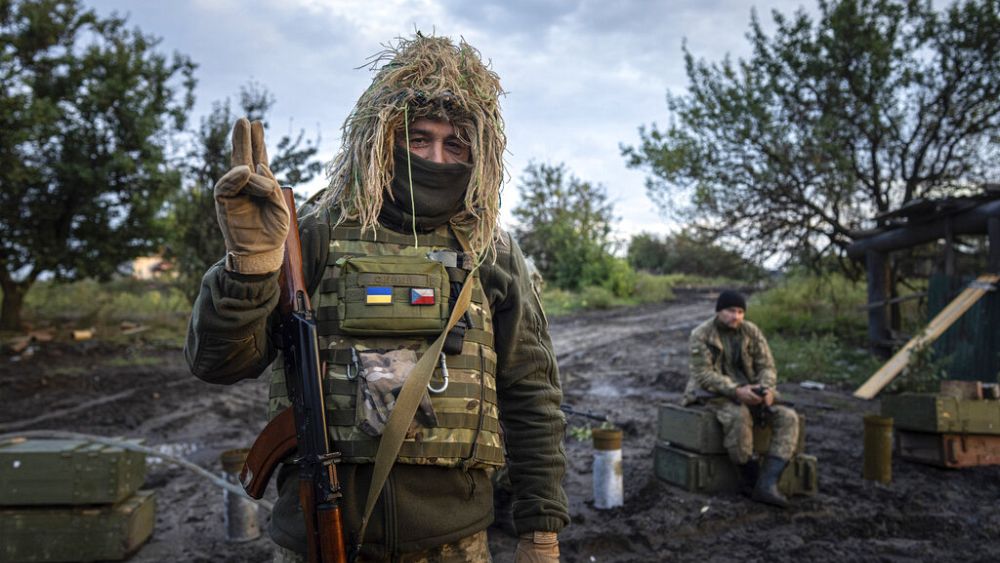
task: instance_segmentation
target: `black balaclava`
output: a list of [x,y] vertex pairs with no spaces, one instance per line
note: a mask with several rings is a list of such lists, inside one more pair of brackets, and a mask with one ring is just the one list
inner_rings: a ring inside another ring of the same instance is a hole
[[[385,198],[380,214],[380,222],[387,227],[404,232],[413,228],[414,222],[418,231],[428,232],[447,222],[464,209],[464,202],[472,171],[472,165],[464,163],[442,164],[423,159],[410,152],[407,163],[407,149],[398,146],[394,152],[394,174],[390,186],[392,198]],[[413,202],[411,205],[411,193],[410,170],[412,170],[412,184]]]

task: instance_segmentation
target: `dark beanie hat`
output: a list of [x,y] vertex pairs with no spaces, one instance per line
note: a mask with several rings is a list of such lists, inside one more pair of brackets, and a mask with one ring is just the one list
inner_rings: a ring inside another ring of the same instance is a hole
[[738,292],[729,290],[727,290],[720,293],[715,308],[716,312],[723,310],[730,307],[738,307],[746,311],[746,301],[744,296]]

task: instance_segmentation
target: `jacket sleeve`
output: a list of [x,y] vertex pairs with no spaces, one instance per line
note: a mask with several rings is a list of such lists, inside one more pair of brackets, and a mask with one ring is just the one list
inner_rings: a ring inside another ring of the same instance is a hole
[[690,354],[689,369],[691,375],[702,389],[729,397],[735,398],[738,385],[734,380],[719,371],[714,367],[711,350],[702,335],[697,331],[691,333],[689,343]]
[[562,396],[557,367],[544,315],[537,295],[532,287],[523,256],[518,247],[505,232],[497,246],[496,263],[484,265],[483,284],[492,308],[498,365],[497,380],[500,415],[507,449],[510,478],[514,489],[513,518],[518,533],[537,531],[559,531],[569,522],[568,503],[562,484],[566,463],[563,442],[566,423],[560,408]]
[[777,379],[776,369],[773,357],[766,339],[762,331],[754,325],[753,330],[753,345],[751,350],[753,355],[753,368],[760,384],[772,389],[776,389]]
[[[210,383],[231,384],[246,378],[256,378],[278,355],[271,333],[275,321],[274,312],[279,299],[278,272],[262,275],[243,275],[225,270],[223,260],[208,269],[202,280],[200,292],[195,301],[189,325],[184,352],[189,368],[195,376]],[[304,277],[311,293],[318,284],[328,252],[329,238],[329,226],[326,214],[317,212],[302,217],[299,224],[302,248]]]

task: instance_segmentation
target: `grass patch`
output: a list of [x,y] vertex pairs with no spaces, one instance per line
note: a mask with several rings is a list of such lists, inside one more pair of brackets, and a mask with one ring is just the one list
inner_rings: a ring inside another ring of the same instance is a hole
[[[168,284],[128,279],[100,282],[88,279],[70,283],[46,281],[34,283],[26,296],[22,316],[27,325],[35,328],[54,327],[58,339],[68,338],[70,329],[95,329],[95,338],[115,342],[131,342],[137,339],[171,347],[183,344],[187,321],[193,307],[179,287]],[[144,331],[134,334],[122,334],[122,326],[125,322],[146,327]]]
[[814,334],[833,335],[839,340],[863,344],[867,328],[866,311],[860,308],[866,303],[866,288],[864,282],[854,282],[839,274],[829,274],[823,277],[813,276],[793,276],[786,279],[778,286],[753,296],[748,306],[748,316],[768,335],[776,334],[807,337]]
[[842,343],[831,333],[802,337],[798,336],[788,337],[778,334],[768,338],[777,367],[780,381],[797,382],[809,380],[849,387],[857,386],[865,381],[877,370],[881,363],[864,349]]
[[104,363],[105,366],[117,368],[122,368],[148,366],[153,366],[161,364],[163,362],[162,358],[152,356],[140,355],[129,355],[125,356],[119,356],[113,357]]

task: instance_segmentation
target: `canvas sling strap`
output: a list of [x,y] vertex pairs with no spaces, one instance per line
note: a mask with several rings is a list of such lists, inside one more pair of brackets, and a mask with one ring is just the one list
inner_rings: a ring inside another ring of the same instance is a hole
[[[404,440],[406,431],[412,421],[421,399],[423,392],[430,380],[448,334],[465,313],[471,301],[473,275],[480,265],[476,263],[467,277],[444,329],[420,358],[407,377],[388,419],[379,443],[374,462],[374,466],[364,512],[357,538],[357,551],[361,547],[370,516]],[[471,254],[469,242],[465,234],[458,229],[453,230],[464,251]]]

